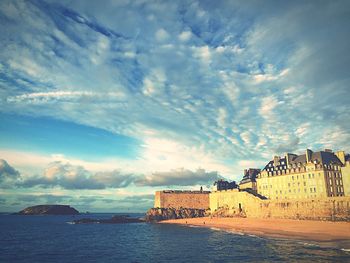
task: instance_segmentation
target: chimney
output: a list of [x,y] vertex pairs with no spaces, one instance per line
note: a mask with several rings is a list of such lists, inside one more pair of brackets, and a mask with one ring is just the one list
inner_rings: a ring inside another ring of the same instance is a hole
[[345,164],[345,152],[343,151],[339,151],[335,153],[335,154],[342,163],[344,166]]
[[307,163],[311,162],[312,154],[312,150],[308,149],[306,149],[306,161]]
[[280,157],[278,156],[274,156],[274,166],[277,166],[279,163]]
[[288,153],[285,154],[286,164],[288,168],[290,161],[290,154]]

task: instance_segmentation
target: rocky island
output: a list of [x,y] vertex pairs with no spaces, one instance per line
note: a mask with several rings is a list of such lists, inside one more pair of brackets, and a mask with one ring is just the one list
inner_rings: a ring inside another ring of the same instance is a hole
[[35,206],[28,207],[15,214],[22,215],[75,215],[79,214],[79,210],[78,212],[75,208],[68,206],[70,205],[37,205]]

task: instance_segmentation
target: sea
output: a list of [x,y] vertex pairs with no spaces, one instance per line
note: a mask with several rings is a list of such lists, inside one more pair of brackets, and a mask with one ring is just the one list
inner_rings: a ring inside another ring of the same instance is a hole
[[[347,248],[348,244],[342,242],[328,243],[320,243],[309,241],[292,240],[277,238],[268,238],[207,228],[152,223],[106,224],[72,224],[73,220],[81,218],[110,218],[115,214],[86,214],[74,216],[26,216],[6,214],[0,214],[0,262],[8,263],[23,262],[27,263],[38,262],[76,263],[99,262],[103,263],[112,262],[350,262],[350,249]],[[142,217],[144,214],[129,214],[133,217]]]

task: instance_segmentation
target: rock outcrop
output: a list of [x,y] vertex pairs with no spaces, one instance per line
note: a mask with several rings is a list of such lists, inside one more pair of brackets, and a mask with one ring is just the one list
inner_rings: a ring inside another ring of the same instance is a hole
[[183,208],[176,209],[174,208],[152,208],[147,211],[145,218],[146,222],[154,222],[171,219],[192,218],[199,217],[203,217],[208,215],[208,210],[203,209]]
[[74,224],[90,224],[95,223],[110,224],[114,224],[133,223],[140,223],[145,221],[142,219],[136,218],[132,218],[128,216],[122,215],[116,215],[109,219],[98,219],[84,218],[76,220],[73,221]]
[[23,215],[75,215],[79,214],[79,210],[78,212],[75,208],[68,206],[70,205],[38,205],[36,206],[28,207],[21,211],[16,214]]

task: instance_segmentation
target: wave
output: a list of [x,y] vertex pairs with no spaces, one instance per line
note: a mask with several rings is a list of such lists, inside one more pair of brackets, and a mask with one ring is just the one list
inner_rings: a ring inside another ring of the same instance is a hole
[[188,225],[188,227],[195,228],[200,228],[200,226],[192,225]]
[[322,247],[320,245],[313,243],[303,242],[299,242],[299,244],[301,244],[305,246],[314,247]]
[[247,236],[257,238],[262,238],[258,236],[250,233],[246,233],[234,230],[223,229],[215,227],[210,227],[209,229],[213,230],[214,231],[218,231],[225,232],[231,234],[243,236]]
[[242,236],[247,235],[245,233],[237,231],[231,230],[226,230],[225,232],[238,235]]

